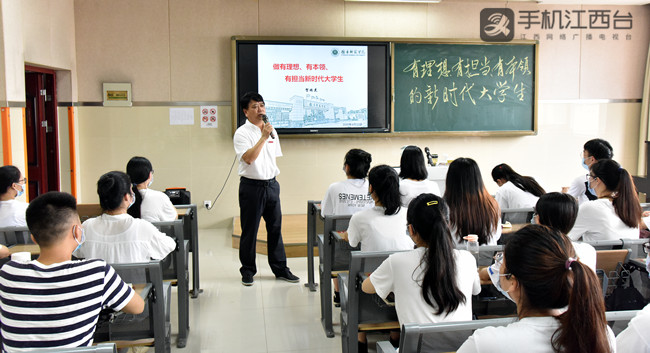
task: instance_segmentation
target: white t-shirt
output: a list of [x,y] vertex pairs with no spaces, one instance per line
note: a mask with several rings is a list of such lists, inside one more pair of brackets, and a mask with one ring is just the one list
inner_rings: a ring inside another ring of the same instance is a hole
[[75,256],[91,259],[102,259],[109,263],[124,263],[145,262],[151,259],[164,259],[176,246],[175,240],[160,231],[149,222],[142,219],[137,219],[127,214],[111,215],[105,213],[100,216],[86,220],[82,225],[85,233],[86,239]]
[[[508,353],[512,352],[541,353],[554,353],[551,341],[553,335],[559,327],[559,321],[553,317],[527,317],[503,327],[488,327],[476,330],[472,336],[457,350],[457,353]],[[615,338],[611,329],[607,327],[608,336],[612,352],[616,352],[615,345]]]
[[420,262],[425,254],[426,248],[420,247],[414,250],[392,254],[370,275],[370,279],[378,295],[383,298],[387,297],[389,293],[393,292],[395,296],[395,305],[400,325],[408,323],[433,323],[447,321],[468,321],[472,319],[472,295],[478,294],[481,290],[475,258],[468,252],[464,250],[453,250],[456,267],[456,282],[465,299],[465,303],[461,303],[457,309],[448,315],[434,315],[434,309],[425,302],[422,292],[423,267]]
[[591,245],[586,243],[578,242],[572,242],[572,244],[578,257],[580,262],[581,262],[596,272],[596,258],[597,256],[595,248]]
[[26,226],[25,214],[28,204],[24,202],[13,199],[15,200],[0,201],[0,227],[22,227]]
[[351,217],[348,229],[348,234],[349,244],[354,247],[361,243],[361,251],[386,251],[409,250],[413,249],[414,244],[407,232],[406,209],[402,207],[395,215],[384,215],[385,208],[380,206],[375,207],[362,211],[356,213]]
[[616,337],[617,353],[650,353],[650,304],[648,304],[630,321],[627,328]]
[[323,217],[327,215],[351,215],[362,210],[374,207],[374,201],[368,192],[368,183],[367,179],[348,179],[331,184],[328,189],[321,203],[321,214]]
[[586,188],[585,183],[587,180],[587,173],[586,173],[574,179],[571,184],[567,193],[573,196],[577,199],[579,204],[589,201],[588,197],[585,194]]
[[171,202],[170,198],[165,193],[155,190],[146,188],[138,190],[143,198],[140,209],[141,214],[141,218],[150,222],[158,222],[173,221],[178,219],[178,212]]
[[581,204],[579,210],[576,221],[574,226],[568,235],[573,240],[578,240],[581,236],[584,241],[626,239],[639,239],[639,230],[637,226],[632,228],[625,225],[615,212],[612,202],[607,199],[598,199]]
[[407,207],[412,200],[418,196],[423,193],[431,193],[438,196],[441,196],[440,190],[438,186],[435,182],[428,180],[424,180],[418,181],[407,179],[400,179],[400,187],[401,201],[403,206]]
[[256,160],[251,164],[244,162],[241,158],[247,150],[251,148],[258,142],[262,135],[261,129],[247,120],[244,125],[240,126],[236,131],[233,137],[234,148],[239,162],[238,174],[249,179],[262,180],[268,180],[277,176],[280,172],[276,162],[276,157],[282,156],[280,142],[275,129],[273,131],[275,138],[269,136]]
[[539,197],[532,194],[519,188],[511,182],[507,181],[496,191],[495,198],[501,209],[522,208],[531,208],[535,206],[539,198]]

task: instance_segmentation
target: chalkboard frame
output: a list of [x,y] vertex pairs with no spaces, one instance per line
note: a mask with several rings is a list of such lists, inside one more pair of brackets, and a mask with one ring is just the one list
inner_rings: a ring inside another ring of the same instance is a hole
[[[539,41],[533,40],[515,40],[508,42],[486,42],[476,39],[416,39],[400,38],[391,40],[391,136],[415,137],[422,136],[516,136],[537,135],[538,129],[538,69]],[[520,45],[533,46],[534,50],[534,70],[533,74],[534,88],[534,96],[532,100],[533,107],[532,126],[532,130],[509,130],[479,131],[395,131],[395,45],[398,43],[419,44],[447,44],[470,45]]]

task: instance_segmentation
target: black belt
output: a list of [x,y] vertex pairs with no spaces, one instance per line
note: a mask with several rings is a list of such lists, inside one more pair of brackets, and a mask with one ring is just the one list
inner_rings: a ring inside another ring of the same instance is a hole
[[267,186],[277,181],[275,177],[271,179],[265,180],[260,180],[247,178],[242,176],[239,181],[249,184],[264,186]]

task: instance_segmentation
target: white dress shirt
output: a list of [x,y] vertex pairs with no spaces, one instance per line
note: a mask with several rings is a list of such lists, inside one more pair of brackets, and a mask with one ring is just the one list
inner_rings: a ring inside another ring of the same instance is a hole
[[236,131],[233,138],[234,148],[239,162],[238,175],[244,177],[257,180],[268,180],[277,176],[280,172],[276,162],[276,157],[282,156],[280,142],[275,129],[273,131],[275,138],[269,136],[256,160],[251,165],[241,160],[244,153],[255,145],[259,141],[262,136],[260,128],[251,123],[247,120],[245,124],[239,127]]
[[22,227],[26,226],[25,214],[28,204],[24,202],[13,199],[15,200],[0,201],[0,227]]

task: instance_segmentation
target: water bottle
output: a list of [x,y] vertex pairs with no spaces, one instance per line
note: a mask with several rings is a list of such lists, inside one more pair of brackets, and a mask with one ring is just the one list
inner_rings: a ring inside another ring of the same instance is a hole
[[468,236],[464,237],[467,241],[466,248],[475,258],[478,258],[479,250],[479,248],[478,235],[474,234],[469,234]]

